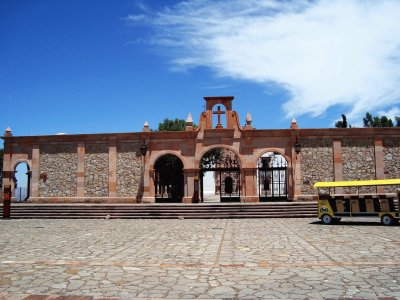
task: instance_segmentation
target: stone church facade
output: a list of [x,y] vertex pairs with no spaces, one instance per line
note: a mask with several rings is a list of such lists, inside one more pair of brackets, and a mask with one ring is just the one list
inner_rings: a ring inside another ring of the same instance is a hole
[[[274,201],[276,197],[262,198],[263,190],[266,195],[278,187],[280,200],[295,201],[314,199],[316,194],[313,185],[316,181],[351,180],[400,178],[400,129],[393,128],[300,129],[294,120],[288,129],[258,130],[253,128],[251,117],[247,114],[245,126],[241,126],[237,112],[233,110],[233,97],[205,97],[206,109],[201,115],[198,128],[194,128],[192,118],[188,117],[186,130],[178,132],[152,132],[146,122],[142,132],[107,134],[52,135],[44,136],[15,136],[7,129],[3,137],[4,146],[3,186],[14,186],[13,180],[18,163],[28,164],[29,190],[29,202],[56,203],[75,202],[120,203],[156,203],[160,193],[173,194],[174,185],[182,191],[177,193],[178,202],[189,203],[202,201],[202,177],[207,170],[202,165],[203,158],[216,149],[221,149],[231,165],[222,167],[214,163],[212,170],[222,176],[219,180],[225,182],[224,190],[232,194],[231,180],[236,180],[236,201],[247,202]],[[163,157],[172,157],[179,162],[179,183],[168,183],[169,177],[176,177],[178,173],[162,173],[157,166]],[[285,162],[280,166],[272,165],[271,159],[278,156]],[[393,191],[382,187],[375,192],[381,193]],[[225,178],[232,172],[238,172],[229,180]],[[347,190],[337,189],[335,193],[347,193]],[[226,120],[222,124],[221,115]]]

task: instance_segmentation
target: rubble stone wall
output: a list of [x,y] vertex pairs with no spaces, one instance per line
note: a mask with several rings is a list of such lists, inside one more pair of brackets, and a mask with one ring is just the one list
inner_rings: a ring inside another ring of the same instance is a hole
[[[343,180],[367,180],[376,179],[375,164],[375,151],[374,142],[372,139],[358,140],[344,139],[342,142],[343,173]],[[376,191],[375,187],[364,187],[360,189],[360,193],[373,193]],[[356,187],[351,189],[345,189],[345,193],[357,193]]]
[[317,194],[313,186],[315,182],[322,181],[330,181],[334,180],[333,148],[333,141],[329,139],[310,139],[302,141],[301,160],[301,194]]
[[136,143],[119,143],[117,147],[117,197],[137,197],[139,192],[139,188],[141,185],[142,176],[141,175],[142,162],[142,158],[137,151],[139,149],[140,145]]
[[76,196],[77,186],[77,166],[78,162],[77,149],[77,144],[45,144],[40,146],[39,171],[41,177],[39,180],[39,197],[72,197]]
[[[387,139],[383,140],[384,162],[384,167],[385,173],[388,179],[396,178],[400,178],[400,139]],[[396,187],[386,187],[385,190],[387,192],[396,192]]]
[[84,161],[85,175],[85,197],[108,197],[109,167],[109,151],[108,144],[87,144],[85,148],[85,157]]

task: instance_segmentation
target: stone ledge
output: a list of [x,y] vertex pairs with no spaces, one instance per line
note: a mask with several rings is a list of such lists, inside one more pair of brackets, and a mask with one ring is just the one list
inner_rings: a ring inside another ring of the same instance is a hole
[[111,204],[120,203],[138,203],[136,198],[134,197],[30,197],[28,200],[29,203],[113,203]]

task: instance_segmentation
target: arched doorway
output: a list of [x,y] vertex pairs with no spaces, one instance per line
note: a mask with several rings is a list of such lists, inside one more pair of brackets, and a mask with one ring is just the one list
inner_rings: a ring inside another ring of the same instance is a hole
[[288,177],[287,168],[288,164],[284,156],[280,154],[272,152],[267,152],[260,157],[257,163],[258,170],[257,175],[258,186],[258,190],[260,201],[287,201],[288,197]]
[[176,156],[171,154],[166,154],[157,159],[155,166],[155,176],[154,180],[155,192],[155,199],[156,203],[177,203],[181,202],[184,194],[184,185],[183,164],[181,160]]
[[27,201],[30,196],[30,170],[29,165],[25,162],[20,162],[15,166],[14,175],[14,179],[13,177],[14,184],[13,197],[18,201]]
[[204,154],[200,162],[200,194],[202,202],[240,202],[241,179],[240,172],[240,161],[236,154],[231,150],[226,148],[219,147],[211,149]]

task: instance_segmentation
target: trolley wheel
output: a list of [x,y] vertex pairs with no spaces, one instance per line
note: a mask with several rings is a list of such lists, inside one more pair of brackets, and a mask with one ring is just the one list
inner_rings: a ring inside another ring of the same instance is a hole
[[328,214],[324,214],[321,219],[322,223],[326,225],[332,224],[333,220],[333,218]]
[[381,223],[386,226],[389,226],[394,224],[394,219],[391,215],[387,214],[386,214],[381,217]]

